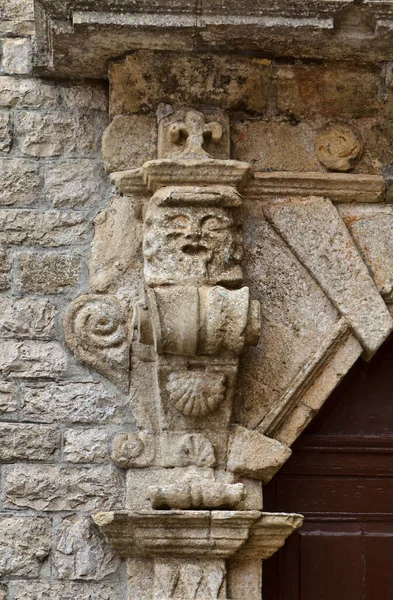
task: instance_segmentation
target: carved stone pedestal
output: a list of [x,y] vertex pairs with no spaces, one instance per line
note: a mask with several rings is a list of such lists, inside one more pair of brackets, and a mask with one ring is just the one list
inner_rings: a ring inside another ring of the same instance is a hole
[[285,540],[302,522],[301,515],[263,513],[259,511],[178,511],[170,510],[115,513],[97,513],[92,517],[110,543],[122,557],[129,559],[130,598],[141,600],[231,600],[243,598],[235,589],[244,589],[241,583],[242,575],[247,579],[248,600],[261,597],[261,560],[268,558],[284,544]]

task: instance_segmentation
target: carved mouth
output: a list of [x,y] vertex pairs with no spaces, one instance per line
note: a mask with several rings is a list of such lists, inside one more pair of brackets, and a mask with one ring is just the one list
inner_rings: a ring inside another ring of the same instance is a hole
[[208,252],[208,248],[205,246],[201,244],[187,244],[181,247],[182,252],[186,254],[191,256],[204,254]]

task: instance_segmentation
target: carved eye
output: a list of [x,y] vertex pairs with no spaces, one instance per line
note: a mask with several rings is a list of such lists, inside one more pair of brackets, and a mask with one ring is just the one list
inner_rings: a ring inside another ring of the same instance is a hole
[[208,232],[213,231],[220,231],[228,228],[230,224],[227,220],[216,216],[206,216],[202,221],[202,226],[203,230]]
[[169,220],[168,222],[168,226],[172,229],[178,230],[182,229],[186,229],[189,227],[190,221],[189,217],[185,215],[177,215]]

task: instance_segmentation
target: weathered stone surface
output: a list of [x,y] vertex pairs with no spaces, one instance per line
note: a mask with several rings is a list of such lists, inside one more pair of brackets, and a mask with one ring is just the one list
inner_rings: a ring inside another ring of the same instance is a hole
[[10,273],[11,263],[8,256],[7,252],[2,248],[0,248],[0,290],[7,290],[10,286]]
[[30,38],[21,38],[19,39],[7,39],[3,41],[2,50],[2,62],[3,72],[6,74],[22,75],[31,73],[32,67],[32,51]]
[[31,577],[39,577],[43,563],[49,555],[51,546],[51,523],[49,519],[35,516],[22,516],[0,515],[0,576]]
[[90,84],[83,82],[84,83],[69,85],[67,84],[62,86],[62,90],[63,101],[66,107],[70,109],[84,109],[106,111],[108,107],[108,99],[107,88],[104,83]]
[[87,294],[78,297],[68,305],[63,321],[63,325],[66,342],[78,359],[105,376],[127,394],[129,388],[130,336],[129,332],[131,319],[126,306],[115,296],[91,294]]
[[21,416],[22,420],[50,423],[58,422],[87,424],[92,423],[120,423],[126,420],[123,413],[125,401],[106,389],[102,383],[84,382],[77,381],[70,383],[28,384],[23,384],[21,394],[22,399]]
[[127,197],[113,197],[108,207],[97,215],[94,222],[95,232],[90,252],[89,273],[90,284],[93,290],[99,292],[108,292],[113,293],[122,288],[126,288],[132,296],[137,297],[141,294],[142,282],[142,263],[140,259],[142,250],[142,231],[143,225],[141,215],[142,209],[140,201]]
[[0,24],[0,34],[29,35],[33,34],[35,30],[34,15],[34,7],[33,0],[1,0],[0,4],[2,17]]
[[57,427],[42,425],[35,425],[15,423],[6,423],[2,422],[0,426],[0,460],[7,462],[17,460],[48,460],[54,457],[60,446],[60,433]]
[[112,467],[101,466],[87,467],[62,467],[47,465],[45,469],[38,465],[14,465],[5,467],[4,472],[4,484],[6,492],[4,503],[4,508],[29,508],[44,511],[82,510],[86,511],[105,510],[112,510],[123,506],[123,481],[118,471]]
[[60,95],[59,88],[52,82],[48,80],[44,80],[27,78],[22,79],[9,76],[2,76],[0,79],[0,106],[6,107],[27,108],[56,108],[60,101]]
[[13,142],[12,131],[11,114],[6,111],[0,111],[0,151],[9,152],[11,148]]
[[55,307],[48,301],[43,299],[31,298],[20,298],[2,297],[0,300],[0,337],[7,337],[49,338],[54,338],[55,316]]
[[[33,204],[37,200],[40,188],[39,166],[37,162],[23,159],[12,158],[0,158],[0,205],[9,205],[24,206]],[[0,87],[0,95],[1,93],[1,85]]]
[[157,129],[156,120],[153,116],[147,115],[123,115],[115,117],[104,133],[102,141],[102,150],[105,167],[108,172],[119,171],[141,166],[146,161],[156,158],[156,149]]
[[310,198],[300,200],[288,199],[271,203],[264,209],[266,216],[313,275],[341,313],[348,321],[364,347],[367,354],[372,355],[379,347],[389,334],[393,327],[393,322],[355,245],[337,211],[330,201],[324,199]]
[[316,155],[319,161],[328,169],[334,171],[345,172],[353,168],[358,161],[363,151],[364,145],[359,133],[348,125],[340,123],[335,123],[327,126],[318,133],[315,144]]
[[267,484],[291,455],[291,451],[289,447],[271,438],[266,437],[257,431],[248,430],[242,427],[236,427],[229,441],[228,470],[244,476],[258,479]]
[[245,276],[250,284],[252,295],[261,300],[263,330],[261,342],[254,348],[249,348],[240,361],[238,389],[235,405],[237,422],[250,429],[256,428],[266,414],[292,386],[293,380],[318,351],[321,343],[334,327],[338,320],[338,314],[327,297],[283,241],[266,221],[262,219],[257,206],[252,204],[247,207],[253,211],[246,219],[244,228],[245,236],[245,258],[244,262]]
[[322,167],[316,158],[314,147],[316,128],[312,122],[293,123],[257,120],[239,122],[232,129],[232,142],[234,150],[234,158],[250,163],[254,168],[263,170],[292,171],[321,171]]
[[25,378],[36,377],[40,378],[45,377],[55,377],[65,372],[68,365],[68,358],[65,350],[61,344],[57,342],[32,341],[28,340],[22,341],[9,340],[5,341],[0,341],[0,369],[4,375]]
[[17,282],[21,289],[26,292],[47,293],[58,293],[77,284],[81,266],[79,257],[65,254],[39,253],[29,253],[21,253],[18,258]]
[[63,454],[64,458],[67,462],[80,463],[101,463],[109,461],[109,451],[108,447],[109,439],[109,434],[106,430],[95,428],[93,429],[67,429],[64,433],[64,439]]
[[106,117],[105,113],[58,112],[45,113],[21,111],[18,115],[16,129],[20,151],[29,156],[42,157],[65,155],[96,155],[99,149],[101,136],[105,125]]
[[16,411],[18,407],[18,404],[15,392],[14,384],[10,382],[0,381],[0,414],[10,413]]
[[67,582],[59,583],[54,581],[48,582],[43,581],[41,582],[23,581],[21,582],[12,582],[11,587],[14,600],[69,600],[73,599],[82,600],[124,600],[122,592],[116,592],[116,585],[111,583],[73,583]]
[[340,118],[338,119],[365,117],[374,115],[380,106],[378,94],[379,84],[379,75],[377,70],[370,67],[346,67],[341,66],[300,65],[287,65],[278,67],[275,77],[277,89],[277,106],[279,111],[293,116],[297,119],[317,115],[330,118]]
[[57,529],[56,534],[55,550],[53,560],[59,579],[80,580],[101,580],[113,574],[118,570],[120,563],[119,557],[103,540],[89,517],[70,516],[63,519]]
[[[248,59],[232,55],[219,56],[206,54],[197,56],[188,52],[176,53],[138,51],[120,62],[112,63],[110,67],[110,108],[112,116],[120,114],[154,111],[160,102],[193,106],[203,105],[218,106],[224,110],[245,110],[262,113],[266,106],[270,72],[270,61],[256,58]],[[163,64],[165,64],[165,76],[163,77]]]
[[2,224],[2,228],[0,234],[0,243],[7,245],[15,245],[54,246],[77,245],[86,241],[89,231],[89,224],[86,213],[81,212],[51,211],[34,211],[26,209],[4,210],[0,210],[0,220]]
[[109,185],[109,182],[102,167],[101,163],[90,159],[74,159],[54,163],[47,165],[45,173],[45,194],[54,207],[61,208],[69,208],[100,207],[106,200],[106,196]]

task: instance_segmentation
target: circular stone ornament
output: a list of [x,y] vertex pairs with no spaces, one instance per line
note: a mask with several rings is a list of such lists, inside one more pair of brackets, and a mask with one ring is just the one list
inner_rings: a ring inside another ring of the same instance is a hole
[[332,171],[346,172],[353,168],[360,158],[363,152],[364,144],[360,134],[348,125],[336,123],[329,125],[319,132],[316,139],[315,148],[317,157],[323,166]]

